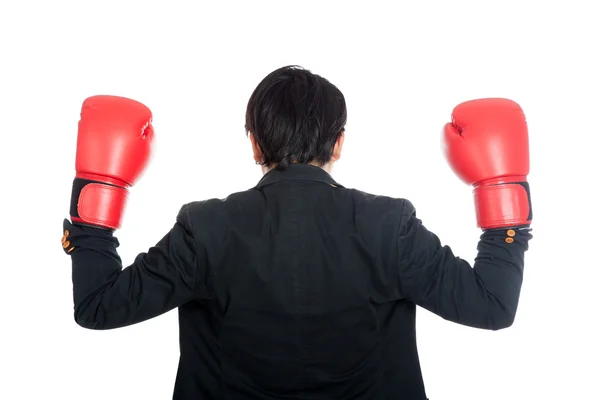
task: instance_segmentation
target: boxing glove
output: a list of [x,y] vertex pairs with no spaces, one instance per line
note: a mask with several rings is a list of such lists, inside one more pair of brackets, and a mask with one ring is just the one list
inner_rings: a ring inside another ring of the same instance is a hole
[[152,114],[149,108],[139,102],[123,97],[101,95],[88,98],[83,102],[78,130],[76,157],[76,174],[73,183],[70,212],[72,224],[80,224],[113,230],[121,227],[121,222],[128,195],[128,189],[135,184],[149,162],[154,134],[152,123]]
[[532,220],[532,209],[530,192],[527,177],[530,169],[529,154],[528,129],[525,116],[520,106],[512,100],[497,98],[488,98],[468,101],[456,106],[452,113],[452,122],[445,125],[442,145],[447,160],[451,168],[462,181],[473,186],[473,190],[476,210],[477,225],[484,230],[504,227],[529,225]]

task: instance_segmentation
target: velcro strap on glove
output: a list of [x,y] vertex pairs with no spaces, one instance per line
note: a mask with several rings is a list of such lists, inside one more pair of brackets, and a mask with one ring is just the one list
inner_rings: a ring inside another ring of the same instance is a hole
[[127,189],[116,185],[79,178],[74,178],[70,212],[72,222],[102,227],[110,229],[119,229],[129,193]]
[[473,189],[476,210],[477,222],[478,227],[485,229],[501,228],[510,226],[527,225],[531,223],[533,217],[530,191],[528,182],[524,181],[522,182],[514,182],[477,186]]

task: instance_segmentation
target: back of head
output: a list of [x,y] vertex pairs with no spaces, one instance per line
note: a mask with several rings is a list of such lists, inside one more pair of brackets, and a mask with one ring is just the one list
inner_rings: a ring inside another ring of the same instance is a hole
[[337,138],[344,132],[347,116],[345,100],[340,90],[324,78],[298,66],[286,66],[271,73],[262,80],[249,99],[246,115],[246,132],[253,135],[262,151],[264,165],[285,169],[291,163],[311,163],[321,166],[330,161]]

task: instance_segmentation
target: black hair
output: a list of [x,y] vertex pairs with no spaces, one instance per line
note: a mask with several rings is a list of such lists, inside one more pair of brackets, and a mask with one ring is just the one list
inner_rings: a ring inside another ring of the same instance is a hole
[[315,162],[321,166],[330,161],[337,139],[344,131],[347,118],[347,112],[344,96],[337,87],[324,78],[298,66],[293,65],[277,69],[264,78],[255,89],[249,100],[246,113],[246,134],[253,134],[263,154],[262,164],[270,166],[276,164],[278,169],[284,169],[291,163],[306,163]]

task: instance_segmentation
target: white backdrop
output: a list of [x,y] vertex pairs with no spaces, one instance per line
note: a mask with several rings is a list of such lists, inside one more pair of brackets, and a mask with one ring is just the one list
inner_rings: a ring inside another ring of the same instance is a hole
[[430,399],[600,399],[599,305],[598,210],[600,63],[597,55],[600,32],[594,1],[493,1],[220,1],[4,1],[0,7],[0,89],[2,265],[0,280],[0,399],[170,399],[178,360],[177,311],[131,327],[98,333],[81,328],[73,321],[70,261],[60,246],[63,218],[68,216],[79,111],[83,98],[96,94],[125,95],[143,102],[153,109],[158,149],[141,182],[133,188],[122,231],[117,232],[125,265],[164,236],[183,202],[224,196],[254,186],[261,176],[243,129],[246,102],[257,83],[272,70],[288,64],[299,64],[333,81],[346,95],[349,113],[344,153],[332,176],[343,185],[378,194],[410,198],[427,227],[464,258],[473,262],[478,237],[470,188],[462,184],[448,168],[439,148],[440,131],[456,103],[478,97],[506,96],[521,103],[529,120],[532,168],[530,178],[534,208],[533,240],[526,256],[526,271],[519,312],[513,327],[496,333],[453,325],[421,309],[418,313],[418,341],[426,388]]

